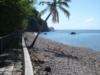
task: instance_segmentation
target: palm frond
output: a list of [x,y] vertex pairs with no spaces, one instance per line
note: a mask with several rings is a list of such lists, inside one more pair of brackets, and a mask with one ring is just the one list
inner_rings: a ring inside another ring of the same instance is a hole
[[[50,11],[50,14],[47,16],[46,21],[50,17],[50,15],[52,15],[52,20],[55,23],[55,22],[59,22],[59,13],[58,13],[57,7],[59,7],[59,8],[62,12],[64,12],[64,14],[69,18],[70,14],[68,10],[65,9],[63,6],[63,4],[65,7],[69,7],[68,2],[70,2],[71,0],[53,0],[53,2],[46,2],[46,1],[42,1],[42,2],[40,2],[40,4],[46,4],[48,6],[47,8],[44,9],[44,10],[41,11],[41,14],[44,14],[48,10]],[[50,7],[48,8],[48,7]]]
[[38,4],[41,5],[41,4],[44,5],[45,4],[50,5],[52,3],[50,2],[42,1]]
[[63,5],[67,7],[69,7],[68,3],[66,2],[58,2],[58,4],[62,6]]
[[59,24],[59,14],[57,10],[56,15],[56,20]]
[[66,2],[67,3],[72,1],[70,0],[59,0],[56,2]]
[[71,2],[71,0],[62,0],[65,2]]
[[70,0],[66,0],[64,1],[71,2],[71,0]]
[[61,6],[59,6],[60,9],[63,13],[64,11],[64,13],[68,18],[69,20],[70,14],[68,10],[67,10]]
[[54,8],[52,11],[52,20],[55,24],[55,22],[59,22],[59,14],[57,10],[57,8]]
[[47,7],[41,11],[40,14],[41,15],[42,15],[47,11],[49,7]]

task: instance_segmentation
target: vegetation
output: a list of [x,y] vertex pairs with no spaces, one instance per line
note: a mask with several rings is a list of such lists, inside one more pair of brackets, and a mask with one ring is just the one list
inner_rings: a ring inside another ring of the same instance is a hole
[[[69,18],[70,14],[69,11],[65,8],[63,6],[67,7],[68,9],[69,5],[68,5],[68,2],[70,2],[70,0],[53,0],[53,2],[45,2],[44,0],[43,2],[40,2],[40,4],[44,5],[45,3],[47,6],[45,9],[41,11],[41,15],[44,14],[47,10],[49,10],[49,15],[46,17],[45,21],[47,21],[49,17],[52,15],[52,20],[55,23],[55,22],[59,22],[59,12],[58,11],[59,8],[62,12],[64,12],[65,14]],[[58,8],[58,9],[57,8]]]
[[[53,0],[52,2],[50,1],[43,1],[39,3],[43,5],[46,4],[47,6],[43,11],[42,10],[40,15],[44,14],[47,10],[49,10],[49,14],[46,18],[45,21],[47,21],[50,16],[52,16],[52,20],[55,24],[55,22],[59,22],[59,16],[58,9],[56,8],[58,8],[63,12],[66,14],[67,18],[69,18],[70,14],[66,8],[63,7],[67,7],[68,8],[69,7],[68,2],[70,2],[70,0]],[[37,35],[32,43],[30,47],[33,47],[41,31],[43,27],[42,25],[41,28]]]
[[25,28],[28,24],[27,25],[28,21],[28,17],[33,16],[34,16],[33,8],[34,9],[32,6],[32,5],[34,2],[34,0],[29,1],[31,0],[0,0],[0,36],[5,35],[17,30],[17,29],[21,29],[21,30],[25,29]]
[[49,27],[49,31],[55,31],[54,27]]
[[42,23],[43,25],[43,29],[41,30],[42,32],[47,31],[49,31],[49,29],[47,25],[46,21],[45,21],[42,19],[41,18],[39,15],[39,13],[35,8],[33,11],[35,15],[34,17],[30,17],[28,23],[29,24],[26,30],[28,31],[37,32],[40,30]]

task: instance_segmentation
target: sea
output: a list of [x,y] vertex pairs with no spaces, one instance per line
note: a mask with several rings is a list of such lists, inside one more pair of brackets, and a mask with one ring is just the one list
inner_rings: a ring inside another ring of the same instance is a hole
[[[54,30],[56,31],[47,32],[43,32],[40,36],[45,38],[48,39],[58,42],[68,45],[76,46],[79,47],[83,47],[92,49],[96,51],[100,51],[100,30]],[[74,33],[74,34],[71,33],[75,32]]]

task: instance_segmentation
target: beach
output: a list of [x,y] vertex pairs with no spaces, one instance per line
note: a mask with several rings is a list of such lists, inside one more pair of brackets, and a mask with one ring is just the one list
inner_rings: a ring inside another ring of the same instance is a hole
[[[100,75],[100,52],[96,52],[90,49],[86,48],[77,47],[61,44],[63,43],[60,43],[50,40],[39,37],[35,44],[34,48],[30,49],[29,50],[30,55],[34,70],[34,73],[37,75]],[[25,34],[27,39],[26,42],[27,46],[31,44],[31,43],[34,38],[34,34],[32,33],[27,33]]]

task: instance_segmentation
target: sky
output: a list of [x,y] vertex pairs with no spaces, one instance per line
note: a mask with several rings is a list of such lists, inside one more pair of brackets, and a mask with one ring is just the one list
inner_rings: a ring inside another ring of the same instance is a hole
[[[60,30],[65,29],[79,29],[77,30],[84,29],[88,29],[92,30],[90,29],[96,30],[100,30],[100,0],[71,0],[71,2],[69,4],[70,7],[66,9],[71,13],[69,14],[71,14],[69,19],[65,16],[63,12],[59,11],[59,19],[60,17],[59,21],[61,22],[57,23],[53,23],[51,18],[53,17],[51,17],[49,18],[47,22],[49,27],[54,27],[56,29],[62,29]],[[39,11],[43,10],[45,7],[46,6],[36,5],[36,9]],[[43,20],[44,19],[48,16],[49,12],[45,13],[47,14],[42,15]],[[44,0],[46,1],[48,0]]]

